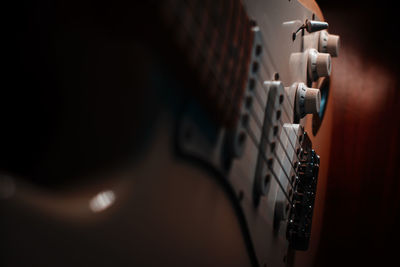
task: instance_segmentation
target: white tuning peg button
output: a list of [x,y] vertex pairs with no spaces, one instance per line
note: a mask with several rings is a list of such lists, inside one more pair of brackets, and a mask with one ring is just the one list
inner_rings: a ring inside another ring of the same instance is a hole
[[331,59],[330,54],[326,53],[320,53],[315,49],[309,49],[308,52],[308,74],[309,78],[313,81],[317,81],[319,77],[326,77],[330,75],[331,71]]
[[306,114],[310,114],[319,113],[320,109],[321,98],[321,94],[319,89],[310,88],[308,87],[303,83],[297,83],[295,109],[297,115],[301,118],[305,116]]
[[340,42],[340,38],[338,35],[334,35],[330,34],[326,31],[321,31],[320,34],[319,39],[318,50],[323,53],[328,53],[333,57],[337,57],[339,54]]

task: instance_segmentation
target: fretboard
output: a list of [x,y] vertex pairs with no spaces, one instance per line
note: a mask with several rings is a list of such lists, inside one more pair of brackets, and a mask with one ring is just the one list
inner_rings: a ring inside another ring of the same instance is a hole
[[253,39],[252,25],[240,0],[225,0],[219,1],[205,0],[165,0],[161,7],[161,14],[166,26],[172,29],[174,33],[174,42],[178,49],[184,53],[184,57],[188,66],[198,79],[200,86],[193,92],[203,105],[220,124],[228,128],[235,126],[239,116],[239,112],[248,76],[248,67],[250,59]]

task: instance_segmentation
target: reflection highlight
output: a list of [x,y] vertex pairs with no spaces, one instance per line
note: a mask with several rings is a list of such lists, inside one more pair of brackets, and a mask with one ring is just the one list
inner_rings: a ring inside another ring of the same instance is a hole
[[108,191],[103,191],[99,193],[90,200],[89,204],[89,208],[95,213],[103,211],[111,206],[115,201],[116,197],[114,192],[110,190],[106,190]]

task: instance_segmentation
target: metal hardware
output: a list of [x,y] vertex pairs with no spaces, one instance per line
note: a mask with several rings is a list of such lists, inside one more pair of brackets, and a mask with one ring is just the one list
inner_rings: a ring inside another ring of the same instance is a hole
[[312,144],[306,132],[304,132],[302,145],[303,151],[300,155],[300,163],[297,169],[298,178],[295,185],[296,189],[293,198],[294,205],[291,210],[289,216],[287,230],[287,238],[291,247],[297,250],[308,250],[311,233],[312,220],[317,184],[320,158],[312,148]]

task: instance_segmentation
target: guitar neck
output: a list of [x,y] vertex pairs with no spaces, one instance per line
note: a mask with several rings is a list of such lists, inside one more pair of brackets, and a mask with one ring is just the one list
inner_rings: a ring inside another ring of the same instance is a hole
[[171,33],[173,40],[181,53],[184,63],[196,77],[199,85],[194,93],[221,126],[231,127],[235,126],[239,117],[239,112],[248,78],[249,66],[253,43],[254,34],[251,28],[252,24],[241,1],[237,0],[229,1],[169,0],[163,2],[160,12],[164,24]]

